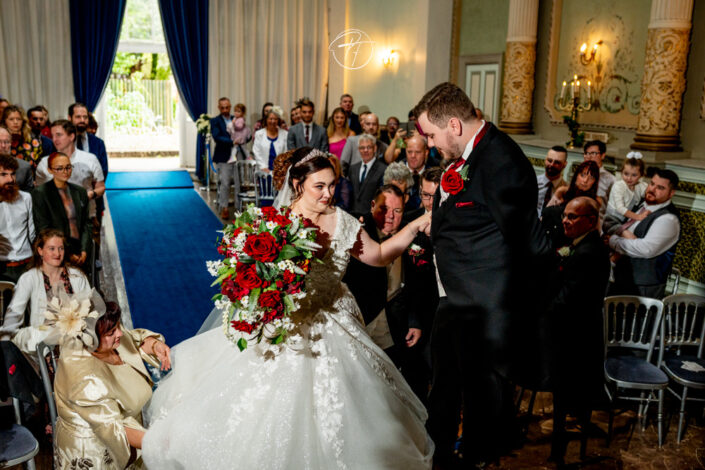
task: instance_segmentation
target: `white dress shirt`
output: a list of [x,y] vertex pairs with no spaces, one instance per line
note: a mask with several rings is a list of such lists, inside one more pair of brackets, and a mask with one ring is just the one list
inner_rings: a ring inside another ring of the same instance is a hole
[[13,202],[8,202],[4,201],[0,202],[0,261],[8,262],[24,260],[32,256],[32,241],[35,237],[35,228],[32,213],[32,200],[29,194],[23,191],[19,191],[19,197]]
[[[615,252],[635,258],[649,259],[661,255],[677,242],[680,232],[680,224],[676,215],[668,213],[658,217],[654,220],[643,238],[629,239],[616,235],[612,235],[609,240],[609,245]],[[670,204],[671,199],[663,203],[654,205],[644,204],[644,207],[652,213]],[[629,231],[633,232],[641,221],[637,221],[636,223],[630,226]]]
[[360,167],[359,175],[359,179],[362,184],[362,176],[364,172],[366,180],[369,175],[370,171],[370,170],[374,163],[376,159],[372,158],[371,160],[366,163],[364,162],[360,162],[362,163]]
[[606,203],[609,199],[610,191],[615,182],[616,178],[613,174],[602,167],[600,167],[599,176],[597,196],[602,197]]
[[[102,169],[98,160],[94,154],[76,148],[70,158],[71,164],[73,168],[71,176],[68,181],[73,184],[83,187],[86,191],[93,190],[95,183],[103,182],[105,178]],[[36,172],[36,184],[40,185],[53,179],[53,175],[48,171],[48,158],[43,158],[38,164]],[[89,216],[93,218],[96,214],[95,199],[89,200]]]

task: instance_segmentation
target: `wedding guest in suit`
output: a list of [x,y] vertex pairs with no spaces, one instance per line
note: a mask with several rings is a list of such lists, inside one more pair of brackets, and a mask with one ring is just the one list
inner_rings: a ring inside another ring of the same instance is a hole
[[46,142],[47,147],[43,149],[44,155],[48,155],[53,152],[51,145],[51,132],[50,128],[51,124],[48,119],[48,111],[44,106],[39,105],[27,110],[28,118],[33,138],[40,139],[42,135],[47,139]]
[[12,141],[10,154],[29,163],[34,171],[45,153],[53,151],[54,147],[46,137],[40,135],[39,138],[33,138],[28,119],[21,107],[13,105],[6,107],[0,119],[0,126],[4,127],[10,132]]
[[361,126],[360,119],[358,115],[353,112],[354,102],[353,97],[349,94],[346,93],[341,96],[339,106],[343,109],[346,114],[348,127],[357,135],[361,134],[363,130]]
[[562,463],[567,445],[565,422],[567,413],[575,416],[585,433],[590,421],[591,411],[602,393],[603,375],[603,335],[602,306],[610,272],[610,267],[608,250],[600,238],[597,228],[599,217],[599,204],[592,198],[581,196],[573,199],[566,205],[563,215],[563,227],[568,244],[559,250],[560,263],[554,279],[548,284],[554,289],[548,311],[551,334],[549,343],[551,351],[551,383],[553,392],[554,414],[551,459]]
[[648,216],[642,220],[629,219],[608,241],[610,248],[616,252],[616,264],[614,268],[614,283],[610,287],[610,295],[636,295],[659,299],[663,297],[675,254],[677,244],[680,238],[681,228],[679,213],[672,200],[679,183],[679,176],[673,170],[656,168],[647,188],[644,201],[636,209],[636,214],[642,214],[648,211]]
[[[18,167],[16,171],[16,182],[20,190],[29,193],[34,189],[34,173],[30,164],[26,161],[22,159],[17,159]],[[0,126],[0,155],[11,155],[11,136],[9,132],[6,128]]]
[[600,205],[600,200],[597,195],[600,175],[598,165],[592,161],[584,161],[575,170],[569,186],[562,186],[556,190],[556,192],[542,212],[541,224],[552,247],[557,248],[567,243],[563,228],[562,219],[562,215],[567,203],[576,197],[585,196],[597,201]]
[[353,190],[352,185],[346,177],[342,176],[342,172],[339,159],[335,155],[329,156],[336,178],[336,183],[334,195],[335,206],[341,208],[347,212],[349,211],[352,204],[353,194]]
[[77,149],[93,154],[97,158],[104,176],[107,177],[108,173],[108,157],[104,141],[95,135],[87,131],[89,123],[89,114],[86,106],[81,103],[75,103],[69,106],[68,111],[69,120],[73,123],[76,128],[76,137],[75,144]]
[[35,237],[35,226],[32,217],[32,200],[29,194],[19,190],[16,181],[15,174],[18,167],[18,159],[10,155],[0,155],[0,220],[4,223],[0,224],[0,273],[0,279],[16,283],[21,274],[25,272],[32,259],[32,243]]
[[[46,337],[46,333],[38,328],[45,323],[44,313],[47,307],[47,299],[51,298],[53,289],[59,288],[68,293],[90,291],[91,287],[85,275],[79,270],[67,264],[65,258],[65,235],[58,229],[45,229],[40,232],[34,244],[32,261],[27,271],[21,275],[15,287],[12,299],[6,311],[3,324],[0,328],[0,339],[12,339],[19,349],[31,357],[36,356],[36,345]],[[29,312],[29,326],[25,326],[25,312]]]
[[[58,418],[56,424],[54,452],[55,468],[69,470],[77,460],[85,468],[118,469],[141,468],[141,455],[142,439],[146,431],[142,422],[142,408],[152,396],[153,383],[144,363],[166,370],[170,368],[170,349],[165,343],[162,335],[143,329],[128,330],[122,326],[120,308],[112,301],[105,304],[104,314],[97,319],[88,318],[78,339],[68,340],[66,334],[62,340],[54,386]],[[90,337],[91,344],[86,344],[86,337]]]
[[598,196],[601,200],[601,214],[604,214],[611,190],[612,187],[615,181],[615,176],[603,167],[604,160],[606,156],[606,146],[604,142],[597,140],[592,140],[584,144],[584,161],[594,161],[598,166],[600,170],[600,177],[598,191]]
[[[227,131],[227,126],[232,125],[232,121],[234,117],[231,113],[231,102],[227,97],[223,97],[218,100],[219,115],[211,119],[211,134],[215,142],[215,148],[212,159],[218,173],[218,202],[221,212],[221,218],[225,219],[229,219],[229,200],[231,183],[236,181],[237,177],[235,164],[236,158],[231,159],[231,155],[234,144],[231,134]],[[237,199],[238,192],[236,187],[235,198]],[[238,207],[237,200],[234,207]]]
[[359,138],[359,152],[362,160],[352,166],[349,173],[349,178],[352,184],[353,190],[353,201],[351,213],[355,215],[361,215],[368,212],[372,200],[376,191],[382,184],[385,169],[387,165],[382,161],[375,157],[377,150],[374,136],[367,134],[362,134]]
[[282,109],[276,105],[270,108],[266,121],[266,127],[255,132],[254,142],[252,148],[252,153],[258,164],[260,170],[267,172],[273,169],[274,161],[277,156],[287,150],[286,146],[288,137],[288,132],[280,127],[279,124],[282,118]]
[[60,152],[56,152],[48,158],[49,172],[53,175],[52,179],[37,187],[32,193],[34,223],[39,231],[50,228],[57,229],[63,233],[67,242],[65,246],[69,261],[73,264],[79,266],[84,265],[91,248],[92,225],[89,215],[89,199],[87,191],[82,187],[68,181],[72,178],[73,166],[68,156]]
[[[357,135],[348,138],[341,155],[341,162],[343,170],[343,174],[350,177],[349,171],[352,166],[361,160],[360,152],[358,148],[361,136]],[[376,137],[379,132],[379,121],[377,116],[373,113],[368,113],[361,117],[361,121],[364,133],[372,136],[375,140],[376,147],[375,158],[380,158],[384,155],[387,145]]]
[[385,129],[380,132],[380,140],[390,146],[391,141],[395,136],[400,124],[399,119],[394,116],[390,116],[386,122]]
[[514,423],[513,386],[509,383],[531,383],[540,353],[535,342],[539,313],[545,306],[544,289],[540,284],[549,249],[535,213],[537,192],[535,172],[519,146],[492,124],[479,119],[468,96],[456,85],[444,82],[428,92],[413,110],[417,121],[430,146],[437,147],[443,157],[451,162],[444,174],[434,202],[430,232],[439,274],[446,296],[439,303],[432,334],[432,346],[434,354],[434,377],[429,399],[429,431],[436,445],[435,462],[441,469],[452,466],[462,400],[465,423],[463,455],[468,465],[495,459],[512,445],[518,433]]
[[334,110],[329,121],[327,132],[330,153],[332,153],[340,159],[344,147],[348,138],[355,135],[355,134],[348,126],[345,113],[342,108],[339,107]]
[[288,133],[287,142],[287,147],[289,150],[306,146],[315,148],[324,152],[328,152],[329,148],[328,136],[326,130],[313,122],[315,107],[313,102],[306,98],[301,99],[301,122],[293,126]]
[[548,204],[555,192],[560,188],[568,185],[563,178],[563,171],[567,163],[567,150],[561,146],[554,146],[548,150],[547,155],[544,161],[545,170],[543,174],[537,175],[538,198],[537,210],[540,218],[543,210]]

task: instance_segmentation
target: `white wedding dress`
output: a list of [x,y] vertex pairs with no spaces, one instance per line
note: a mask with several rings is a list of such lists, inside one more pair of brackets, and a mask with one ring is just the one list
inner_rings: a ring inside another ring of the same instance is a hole
[[349,260],[349,252],[356,240],[361,223],[338,208],[336,229],[322,263],[314,263],[307,279],[307,294],[295,316],[299,338],[282,346],[250,345],[243,353],[226,338],[221,328],[212,329],[183,342],[172,350],[174,369],[159,385],[145,413],[150,425],[143,441],[143,460],[149,470],[202,469],[285,469],[300,470],[365,469],[430,469],[434,446],[425,429],[426,411],[386,354],[374,344],[364,330],[359,310],[353,296],[341,281]]

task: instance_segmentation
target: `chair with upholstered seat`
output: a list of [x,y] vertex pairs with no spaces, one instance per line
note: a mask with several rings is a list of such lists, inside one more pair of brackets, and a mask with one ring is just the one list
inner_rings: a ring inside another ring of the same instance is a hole
[[664,298],[664,342],[667,351],[662,362],[661,366],[672,382],[679,385],[682,391],[679,395],[671,386],[667,389],[680,400],[679,421],[677,435],[677,442],[682,441],[685,419],[685,408],[687,400],[705,402],[703,398],[688,397],[688,389],[694,389],[705,390],[705,365],[703,340],[705,340],[705,297],[686,294],[677,294]]
[[[609,413],[609,422],[607,440],[608,445],[611,438],[614,413],[614,402],[620,400],[639,401],[638,417],[642,419],[642,431],[645,427],[647,405],[652,402],[658,402],[657,422],[658,436],[658,444],[661,448],[663,441],[663,415],[664,391],[668,385],[668,377],[659,367],[663,352],[663,304],[660,300],[642,297],[624,296],[606,297],[604,304],[605,374],[606,383],[605,388],[611,403]],[[659,343],[657,360],[652,363],[657,337]],[[624,392],[630,390],[638,391],[640,396],[632,396]]]

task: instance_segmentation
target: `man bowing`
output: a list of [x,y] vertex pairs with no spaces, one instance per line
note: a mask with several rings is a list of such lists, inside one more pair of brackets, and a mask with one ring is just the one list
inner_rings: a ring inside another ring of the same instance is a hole
[[464,458],[471,465],[495,459],[511,445],[514,434],[511,380],[526,384],[525,372],[538,365],[535,329],[536,314],[544,305],[537,279],[543,278],[541,268],[550,250],[536,218],[537,192],[535,172],[518,145],[493,125],[479,118],[469,97],[456,85],[444,82],[428,92],[414,109],[420,132],[426,136],[430,147],[436,147],[448,164],[435,197],[430,232],[443,291],[431,334],[434,374],[429,401],[429,431],[436,445],[435,463],[441,468],[449,467],[457,431],[462,398],[464,427]]

